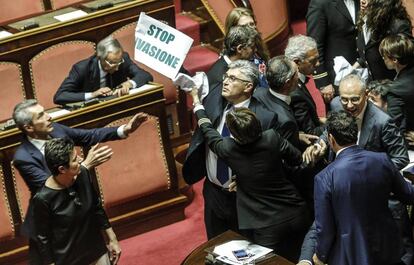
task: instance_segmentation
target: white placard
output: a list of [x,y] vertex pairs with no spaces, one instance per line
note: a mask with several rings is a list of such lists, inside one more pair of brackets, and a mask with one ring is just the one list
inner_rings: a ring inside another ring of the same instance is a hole
[[159,21],[148,16],[143,12],[141,11],[135,32],[135,60],[142,63],[156,71],[172,79],[176,76],[193,42],[193,39],[179,31]]
[[60,15],[54,16],[54,18],[62,22],[74,19],[85,16],[89,13],[87,13],[81,10],[77,10],[72,12],[71,12]]

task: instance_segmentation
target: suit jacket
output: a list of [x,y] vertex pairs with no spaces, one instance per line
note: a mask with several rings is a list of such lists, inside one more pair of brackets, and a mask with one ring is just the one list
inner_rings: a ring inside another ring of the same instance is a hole
[[403,133],[407,130],[414,130],[414,115],[413,117],[414,109],[414,63],[401,70],[395,80],[391,84],[387,96],[387,111],[391,117],[393,117]]
[[[306,209],[305,203],[291,182],[287,179],[283,169],[282,160],[296,166],[301,163],[301,153],[286,140],[284,139],[273,129],[266,130],[258,140],[252,143],[244,145],[237,144],[234,139],[229,137],[223,138],[212,125],[211,123],[203,123],[200,127],[209,147],[219,157],[223,159],[237,177],[237,208],[239,227],[241,229],[254,229],[266,227],[286,222],[296,217],[305,215]],[[204,110],[198,110],[196,113],[198,120],[207,116]]]
[[[366,150],[377,152],[386,152],[398,169],[404,168],[409,162],[408,154],[402,134],[391,117],[373,104],[368,101],[361,127],[361,130],[358,145]],[[339,97],[335,97],[332,101],[331,107],[333,112],[334,111],[344,110],[339,101]]]
[[352,146],[339,153],[335,160],[315,177],[315,219],[317,236],[316,255],[325,263],[347,265],[396,264],[400,262],[403,251],[402,242],[396,224],[388,207],[389,193],[393,193],[402,201],[410,204],[414,202],[414,188],[408,183],[403,178],[385,153],[372,152],[364,150],[357,146]]
[[[54,104],[63,105],[69,103],[77,102],[85,100],[85,93],[90,92],[94,92],[100,88],[100,71],[98,63],[98,57],[94,55],[75,64],[66,78],[61,85],[54,96]],[[128,53],[124,52],[123,55],[124,62],[120,65],[118,70],[108,77],[112,80],[112,84],[106,86],[114,88],[128,79],[134,80],[138,88],[139,87],[154,79],[151,74],[140,68],[130,59]]]
[[[393,79],[395,75],[395,70],[388,70],[385,64],[379,51],[379,45],[383,38],[376,38],[372,36],[366,45],[365,40],[363,32],[358,32],[357,45],[359,56],[358,61],[361,66],[368,68],[371,80]],[[404,33],[408,36],[412,36],[410,22],[404,20],[394,19],[386,32],[386,36],[400,33]]]
[[278,125],[279,127],[278,132],[293,145],[298,148],[300,148],[299,135],[299,129],[292,109],[287,103],[280,99],[274,96],[270,93],[269,89],[255,89],[254,95],[266,108],[277,114],[278,118]]
[[306,84],[299,80],[298,84],[295,90],[291,92],[291,102],[290,107],[292,108],[299,130],[304,132],[308,134],[319,135],[323,133],[324,128],[320,123],[315,102],[314,101],[306,86]]
[[[356,50],[356,46],[355,39],[357,35],[357,30],[350,14],[343,0],[311,0],[308,9],[306,17],[307,27],[307,35],[312,37],[316,40],[318,48],[320,65],[317,69],[314,75],[315,83],[318,88],[334,83],[335,73],[333,69],[334,64],[333,59],[337,56],[343,56],[352,64],[357,60],[358,54]],[[358,18],[359,8],[359,0],[355,0],[356,13],[355,17]]]
[[[197,182],[207,175],[206,168],[206,159],[205,140],[201,131],[198,127],[193,134],[183,167],[183,175],[184,179],[189,185]],[[227,102],[221,95],[222,89],[222,84],[216,84],[216,86],[212,88],[204,100],[203,103],[208,118],[212,121],[214,128],[217,128],[220,121]],[[255,113],[260,121],[263,129],[264,130],[277,127],[277,115],[268,110],[259,102],[253,97],[251,99],[249,109]]]
[[226,73],[228,69],[228,65],[223,56],[221,56],[211,67],[206,74],[209,82],[209,86],[212,87],[213,87],[218,83],[222,83],[224,73]]
[[[29,188],[33,196],[42,186],[43,186],[46,180],[51,174],[47,166],[43,154],[25,137],[24,137],[21,144],[16,151],[14,156],[13,163]],[[50,135],[53,138],[61,138],[68,137],[74,141],[75,145],[82,146],[90,146],[100,142],[104,142],[106,141],[120,139],[117,133],[117,128],[103,128],[87,130],[85,129],[74,129],[57,123],[53,123],[53,130]]]

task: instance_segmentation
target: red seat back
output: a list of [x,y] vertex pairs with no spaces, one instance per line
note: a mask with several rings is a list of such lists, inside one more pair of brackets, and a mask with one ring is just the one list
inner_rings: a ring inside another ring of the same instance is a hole
[[0,78],[2,85],[2,89],[0,89],[0,103],[1,107],[0,116],[0,121],[2,121],[11,118],[14,106],[25,98],[25,93],[23,85],[21,66],[19,64],[8,62],[0,62]]

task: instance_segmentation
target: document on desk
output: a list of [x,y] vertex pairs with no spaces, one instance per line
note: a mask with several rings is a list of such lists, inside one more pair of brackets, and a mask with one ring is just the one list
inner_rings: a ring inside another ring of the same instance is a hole
[[62,109],[57,111],[51,112],[48,114],[50,115],[52,119],[54,119],[58,117],[60,117],[69,113],[70,113],[70,111],[65,109]]
[[131,89],[130,88],[129,93],[130,95],[138,93],[149,90],[156,87],[156,85],[148,84],[146,84],[142,86],[137,88]]
[[3,38],[5,38],[9,36],[13,35],[13,34],[7,31],[1,30],[0,33],[0,39]]
[[54,16],[54,18],[62,22],[74,19],[85,16],[89,13],[87,13],[81,10],[77,10],[72,12],[71,12],[60,15]]
[[[261,260],[263,257],[272,252],[272,249],[261,246],[250,242],[246,240],[233,240],[226,243],[219,245],[214,248],[213,255],[217,255],[216,260],[219,260],[227,264],[238,265],[249,264],[249,262]],[[244,250],[250,257],[243,260],[238,260],[233,253],[233,252],[239,250]]]

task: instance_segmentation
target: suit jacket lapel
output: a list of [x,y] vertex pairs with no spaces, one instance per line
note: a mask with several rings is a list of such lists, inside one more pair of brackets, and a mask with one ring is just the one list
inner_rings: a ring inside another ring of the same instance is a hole
[[372,110],[372,106],[371,103],[367,102],[367,106],[366,109],[361,126],[361,130],[358,145],[364,148],[366,145],[373,128],[373,126],[375,123],[375,119],[374,114]]
[[94,57],[92,60],[92,65],[91,65],[89,70],[90,72],[90,81],[92,85],[92,87],[91,91],[93,91],[95,87],[96,88],[100,88],[100,77],[99,62],[98,57],[94,56]]
[[[354,23],[354,22],[350,13],[343,0],[336,0],[334,3],[334,4],[339,12],[345,16],[353,25]],[[357,4],[358,3],[355,3],[355,9]],[[356,16],[355,16],[356,18],[358,17]]]
[[48,168],[44,157],[40,151],[26,138],[23,139],[22,143],[24,147],[32,157],[42,163],[46,169]]

